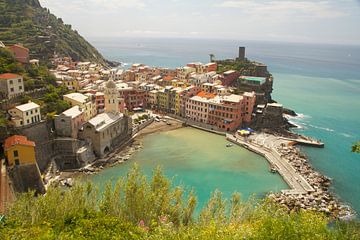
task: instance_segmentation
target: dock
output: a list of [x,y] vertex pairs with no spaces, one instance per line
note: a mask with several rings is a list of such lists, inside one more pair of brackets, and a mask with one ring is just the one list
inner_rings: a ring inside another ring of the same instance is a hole
[[301,138],[292,138],[280,137],[280,138],[288,141],[293,142],[296,144],[304,145],[309,146],[321,148],[324,148],[324,143],[320,141],[309,138],[305,139]]
[[315,191],[311,185],[305,180],[303,176],[297,172],[289,162],[280,155],[274,147],[270,148],[260,145],[254,142],[246,141],[248,140],[240,138],[229,134],[227,134],[226,139],[231,142],[245,148],[266,158],[270,164],[275,167],[279,174],[283,177],[284,181],[288,184],[291,189],[282,190],[283,193],[288,194],[303,194],[313,192]]

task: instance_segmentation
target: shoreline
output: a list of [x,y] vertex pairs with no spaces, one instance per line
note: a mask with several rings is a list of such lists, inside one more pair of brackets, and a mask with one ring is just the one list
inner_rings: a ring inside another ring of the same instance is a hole
[[[282,136],[276,133],[272,133],[268,131],[264,131],[250,141],[263,141],[263,145],[258,144],[259,149],[269,151],[269,149],[274,150],[279,156],[283,164],[289,164],[298,176],[293,185],[289,183],[281,173],[280,175],[290,188],[277,193],[268,192],[267,197],[279,204],[287,208],[289,211],[302,209],[322,212],[329,216],[336,218],[350,218],[356,214],[350,207],[342,203],[340,199],[329,190],[331,184],[331,180],[314,169],[308,161],[308,158],[297,147],[293,146],[294,142],[288,136],[295,136],[300,139],[310,139],[304,136],[290,133],[286,136]],[[170,125],[163,121],[154,121],[150,124],[138,132],[124,145],[118,147],[106,157],[102,159],[98,159],[89,166],[79,169],[66,172],[61,172],[57,182],[65,186],[72,186],[73,180],[81,176],[95,174],[106,168],[109,168],[125,162],[137,151],[142,148],[142,139],[147,135],[175,130],[184,127],[184,123],[180,120],[168,117],[165,119]],[[306,187],[299,191],[294,191],[297,181],[302,182]],[[197,126],[187,125],[187,126],[215,134],[212,130],[202,128]],[[259,137],[263,135],[270,137],[271,145],[266,145],[267,141]],[[272,166],[272,162],[260,151],[253,151],[269,161]],[[233,142],[251,151],[255,150],[240,144]],[[279,171],[278,162],[275,166]]]

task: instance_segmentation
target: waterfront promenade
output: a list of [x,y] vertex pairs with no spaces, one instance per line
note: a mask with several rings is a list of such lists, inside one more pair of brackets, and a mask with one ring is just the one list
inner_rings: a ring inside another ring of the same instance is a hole
[[281,191],[286,194],[303,194],[307,193],[314,192],[314,190],[310,184],[305,180],[303,176],[294,169],[292,165],[277,152],[276,147],[281,145],[285,141],[278,138],[277,141],[271,141],[272,145],[265,145],[265,138],[262,145],[258,143],[252,139],[248,139],[240,137],[235,136],[230,134],[226,134],[226,139],[249,150],[254,152],[265,157],[273,167],[277,168],[276,169],[291,189]]

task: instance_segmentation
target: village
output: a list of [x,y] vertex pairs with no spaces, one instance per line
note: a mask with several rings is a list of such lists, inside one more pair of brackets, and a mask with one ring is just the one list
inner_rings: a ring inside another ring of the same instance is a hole
[[[283,157],[276,152],[282,149],[293,149],[292,157],[298,158],[298,152],[291,145],[297,143],[323,147],[321,142],[285,131],[287,135],[280,134],[289,126],[283,115],[288,112],[281,104],[271,101],[272,78],[265,65],[251,61],[251,72],[247,69],[241,71],[223,68],[236,63],[250,62],[245,58],[245,48],[240,46],[238,58],[218,61],[214,60],[214,55],[210,54],[210,62],[206,64],[196,62],[174,69],[151,67],[144,64],[133,64],[129,67],[110,68],[91,62],[77,62],[68,57],[55,56],[50,60],[54,68],[49,70],[56,80],[56,85],[66,88],[67,92],[61,98],[70,107],[55,115],[41,114],[41,106],[33,101],[22,104],[16,104],[16,98],[26,93],[23,77],[17,74],[9,73],[0,74],[1,94],[3,100],[2,109],[6,111],[11,128],[17,133],[6,138],[3,145],[5,158],[1,165],[1,197],[2,209],[14,199],[14,192],[24,192],[34,190],[39,194],[45,193],[48,186],[56,179],[66,186],[72,186],[72,178],[59,178],[60,172],[93,172],[119,161],[126,161],[139,145],[128,147],[142,130],[146,128],[148,132],[157,132],[166,125],[190,126],[226,136],[232,142],[262,155],[269,160],[271,171],[279,172],[291,188],[276,195],[276,201],[287,206],[307,208],[314,208],[314,204],[309,204],[309,199],[315,199],[313,195],[319,196],[317,201],[323,201],[318,210],[329,213],[345,215],[352,210],[342,206],[328,194],[317,194],[327,191],[330,181],[316,172],[304,160],[302,166]],[[16,59],[24,64],[39,65],[39,60],[35,59],[29,60],[29,50],[20,45],[10,47]],[[273,137],[271,141],[272,148],[264,143],[252,145],[251,140],[262,135],[253,134],[253,130],[270,131]],[[267,156],[267,151],[275,151],[277,154]],[[281,145],[273,144],[280,141]],[[122,150],[124,155],[118,155]],[[315,180],[310,177],[315,175]]]

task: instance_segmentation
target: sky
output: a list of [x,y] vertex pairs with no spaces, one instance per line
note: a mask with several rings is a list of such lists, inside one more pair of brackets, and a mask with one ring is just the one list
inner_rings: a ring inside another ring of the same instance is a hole
[[289,0],[272,0],[268,1],[260,0],[40,0],[42,6],[47,8],[58,17],[62,18],[66,24],[70,24],[84,36],[88,38],[127,37],[210,38],[273,41],[323,43],[350,44],[360,45],[360,0],[299,0],[295,1]]

